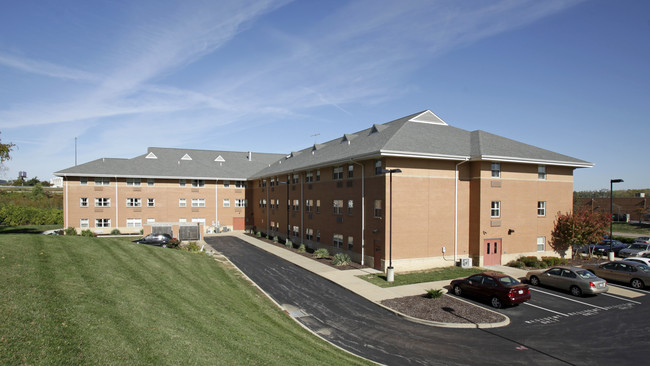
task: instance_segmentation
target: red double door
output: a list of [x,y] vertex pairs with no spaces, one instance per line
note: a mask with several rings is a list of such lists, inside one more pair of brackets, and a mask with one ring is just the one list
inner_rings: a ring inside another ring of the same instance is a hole
[[501,260],[502,246],[501,239],[485,239],[483,247],[483,265],[501,265]]

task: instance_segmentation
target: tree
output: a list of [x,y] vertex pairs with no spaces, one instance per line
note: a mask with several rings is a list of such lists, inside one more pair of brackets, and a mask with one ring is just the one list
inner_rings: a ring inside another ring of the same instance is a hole
[[563,257],[566,255],[566,251],[570,248],[575,249],[583,245],[591,243],[596,243],[602,240],[607,233],[610,222],[610,216],[606,213],[593,212],[584,208],[578,208],[574,212],[562,214],[560,211],[556,218],[550,246]]
[[0,139],[0,165],[5,162],[5,161],[10,160],[10,153],[16,145],[12,144],[13,143],[2,144]]

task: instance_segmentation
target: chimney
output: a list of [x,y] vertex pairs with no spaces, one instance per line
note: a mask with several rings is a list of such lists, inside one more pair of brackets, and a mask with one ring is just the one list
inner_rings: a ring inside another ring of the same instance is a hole
[[248,161],[252,161],[252,153],[250,150],[248,153]]

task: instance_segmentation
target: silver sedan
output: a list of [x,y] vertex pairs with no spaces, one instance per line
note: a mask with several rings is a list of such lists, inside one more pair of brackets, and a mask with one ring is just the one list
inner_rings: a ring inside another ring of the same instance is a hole
[[573,296],[581,296],[584,294],[594,294],[603,293],[608,291],[607,281],[598,277],[591,272],[582,268],[559,266],[553,267],[547,270],[541,270],[531,271],[527,273],[526,277],[530,284],[534,286],[543,285],[557,288],[569,291]]
[[597,265],[595,264],[587,264],[582,266],[598,276],[606,279],[610,281],[615,281],[629,283],[634,288],[639,289],[643,289],[647,284],[650,285],[650,267],[642,263],[631,261],[621,260]]

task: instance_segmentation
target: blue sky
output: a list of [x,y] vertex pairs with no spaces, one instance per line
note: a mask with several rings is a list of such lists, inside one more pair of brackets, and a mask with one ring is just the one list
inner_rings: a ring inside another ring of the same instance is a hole
[[650,1],[603,1],[433,1],[246,1],[240,0],[200,1],[4,1],[0,19],[0,140],[18,145],[0,178],[14,179],[22,169],[30,178],[50,179],[54,171],[74,166],[74,137],[78,137],[78,163],[105,157],[130,158],[145,153],[148,146],[268,152],[289,152],[417,112],[430,109],[452,126],[468,130],[479,129],[595,163],[593,168],[576,170],[574,190],[608,189],[611,177],[626,180],[616,188],[649,188],[648,138],[650,130]]

